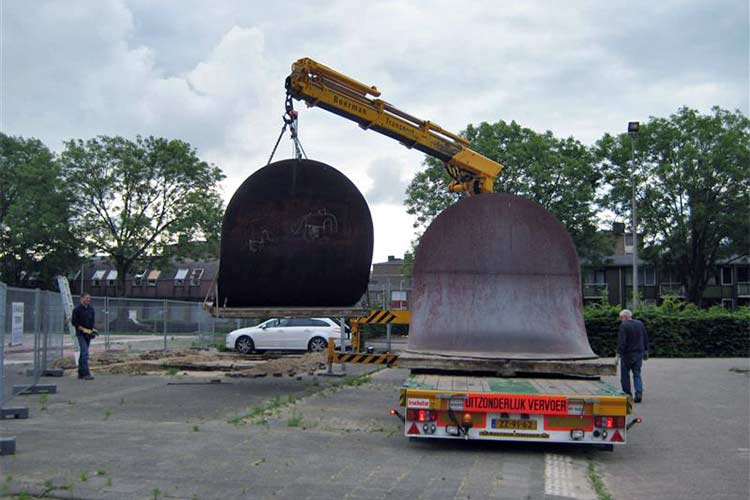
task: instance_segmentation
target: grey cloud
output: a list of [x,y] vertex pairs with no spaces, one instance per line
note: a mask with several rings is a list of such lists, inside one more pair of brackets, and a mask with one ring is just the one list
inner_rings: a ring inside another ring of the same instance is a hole
[[370,205],[384,204],[392,204],[399,205],[403,203],[404,196],[408,181],[402,179],[405,169],[404,165],[398,160],[391,158],[377,158],[371,162],[367,170],[367,174],[373,182],[372,186],[365,192],[365,197]]
[[[151,134],[183,138],[199,149],[200,155],[224,168],[234,184],[266,161],[278,133],[284,97],[283,82],[293,60],[309,56],[383,91],[383,98],[407,112],[457,132],[471,123],[518,120],[523,125],[592,143],[605,132],[620,132],[629,120],[668,115],[684,104],[705,111],[714,104],[748,113],[748,9],[747,0],[676,0],[617,2],[585,1],[570,3],[475,1],[456,6],[455,0],[436,0],[428,4],[401,0],[308,2],[227,0],[211,3],[200,0],[67,0],[3,3],[4,46],[2,132],[39,138],[56,150],[64,139],[105,134]],[[401,155],[401,146],[318,109],[301,114],[303,143],[311,157],[346,167],[349,176],[363,182],[365,169],[373,184],[366,197],[380,215],[403,201],[407,178],[423,157],[417,152]],[[288,141],[281,144],[278,156],[289,149]],[[404,250],[412,238],[403,235]]]
[[609,36],[602,40],[609,50],[627,64],[638,69],[643,76],[653,81],[664,79],[671,80],[683,78],[708,80],[719,79],[744,79],[747,84],[748,70],[748,2],[744,0],[718,0],[710,2],[696,3],[680,2],[667,9],[657,3],[643,9],[631,9],[623,8],[615,15],[616,22],[609,21]]
[[[382,90],[384,99],[423,119],[429,119],[455,132],[480,121],[516,120],[525,125],[592,142],[606,131],[618,132],[629,117],[664,116],[682,105],[705,107],[715,104],[747,111],[747,2],[724,0],[720,3],[682,2],[578,3],[576,8],[544,2],[501,4],[494,1],[473,2],[458,10],[453,1],[432,1],[429,8],[403,1],[306,3],[280,1],[262,4],[233,0],[210,5],[198,0],[131,1],[6,3],[6,58],[4,131],[11,133],[37,136],[56,149],[64,138],[104,133],[176,135],[234,166],[264,158],[275,139],[283,94],[283,81],[293,60],[308,55]],[[305,135],[326,138],[356,134],[337,119],[317,122],[315,132],[303,124]],[[327,144],[305,144],[308,149],[326,152]],[[376,187],[371,195],[381,198],[391,196]]]

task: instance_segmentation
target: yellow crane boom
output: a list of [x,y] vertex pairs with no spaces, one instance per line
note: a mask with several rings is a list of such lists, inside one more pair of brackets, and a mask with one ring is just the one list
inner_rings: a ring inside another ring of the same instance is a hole
[[416,149],[443,161],[453,180],[449,186],[451,192],[464,192],[475,194],[493,191],[494,178],[501,172],[503,166],[470,149],[468,141],[429,121],[419,119],[378,98],[381,92],[374,86],[368,86],[311,59],[303,58],[293,63],[291,73],[286,81],[287,92],[294,98],[305,101],[309,107],[316,106],[356,122],[362,129],[370,129],[397,140],[406,147]]

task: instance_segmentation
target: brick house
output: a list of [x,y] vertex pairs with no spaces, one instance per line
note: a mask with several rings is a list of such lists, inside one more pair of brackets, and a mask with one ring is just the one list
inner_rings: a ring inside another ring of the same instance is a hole
[[107,258],[97,258],[84,265],[82,269],[68,276],[73,295],[79,295],[82,289],[94,296],[121,296],[134,298],[166,299],[192,301],[202,301],[206,297],[218,271],[218,260],[199,261],[183,260],[173,263],[165,269],[142,269],[126,276],[124,294],[119,289],[118,272]]
[[386,262],[373,263],[368,290],[369,301],[372,307],[386,307],[392,309],[404,309],[408,308],[408,302],[410,298],[411,290],[411,278],[403,273],[404,259],[395,257],[391,255]]
[[[632,235],[624,232],[622,224],[615,224],[613,229],[614,247],[614,254],[604,258],[601,264],[594,265],[583,262],[581,272],[584,304],[601,302],[604,295],[611,305],[624,305],[629,308],[632,304],[632,266],[633,262],[632,243]],[[745,256],[719,261],[703,295],[703,306],[708,307],[718,304],[729,309],[750,305],[750,257]],[[640,296],[646,304],[657,304],[666,296],[674,296],[684,299],[686,295],[685,287],[681,285],[680,277],[668,271],[657,269],[651,264],[639,259],[638,264],[638,288]]]

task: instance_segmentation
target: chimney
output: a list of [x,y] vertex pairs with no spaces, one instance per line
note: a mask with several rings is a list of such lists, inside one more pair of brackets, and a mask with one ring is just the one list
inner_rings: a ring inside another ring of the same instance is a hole
[[392,262],[392,261],[396,260],[395,257],[396,256],[390,255],[388,257],[388,262]]

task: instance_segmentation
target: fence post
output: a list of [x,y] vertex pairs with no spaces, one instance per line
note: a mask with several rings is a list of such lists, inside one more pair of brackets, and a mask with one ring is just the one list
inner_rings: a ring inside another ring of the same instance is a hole
[[42,319],[42,330],[43,334],[41,354],[41,367],[40,374],[46,374],[47,368],[48,345],[49,337],[49,333],[51,329],[51,318],[50,291],[44,291],[43,294],[44,300],[42,314],[44,315]]
[[37,384],[39,381],[41,364],[40,361],[40,341],[41,319],[41,290],[37,288],[34,291],[34,369],[33,367],[34,375],[34,380],[33,384]]
[[6,327],[5,323],[6,309],[7,287],[5,283],[0,283],[0,408],[2,408],[5,400],[4,383],[4,356],[5,334]]
[[387,352],[390,353],[392,352],[392,347],[391,342],[392,342],[391,338],[392,326],[389,322],[386,326],[387,347]]
[[64,346],[67,335],[68,330],[68,326],[65,320],[66,317],[65,312],[65,302],[63,297],[63,293],[64,292],[60,291],[59,298],[60,299],[59,304],[60,309],[58,318],[62,318],[62,330],[60,333],[61,337],[60,344],[60,350],[59,357],[60,359],[64,358]]
[[167,351],[167,315],[168,301],[165,299],[163,302],[163,339],[164,345],[162,350]]
[[104,337],[105,341],[105,352],[110,350],[110,315],[109,311],[110,305],[109,300],[109,296],[105,295],[104,317],[105,317]]
[[216,317],[212,315],[211,320],[211,345],[208,347],[214,347],[216,343]]

